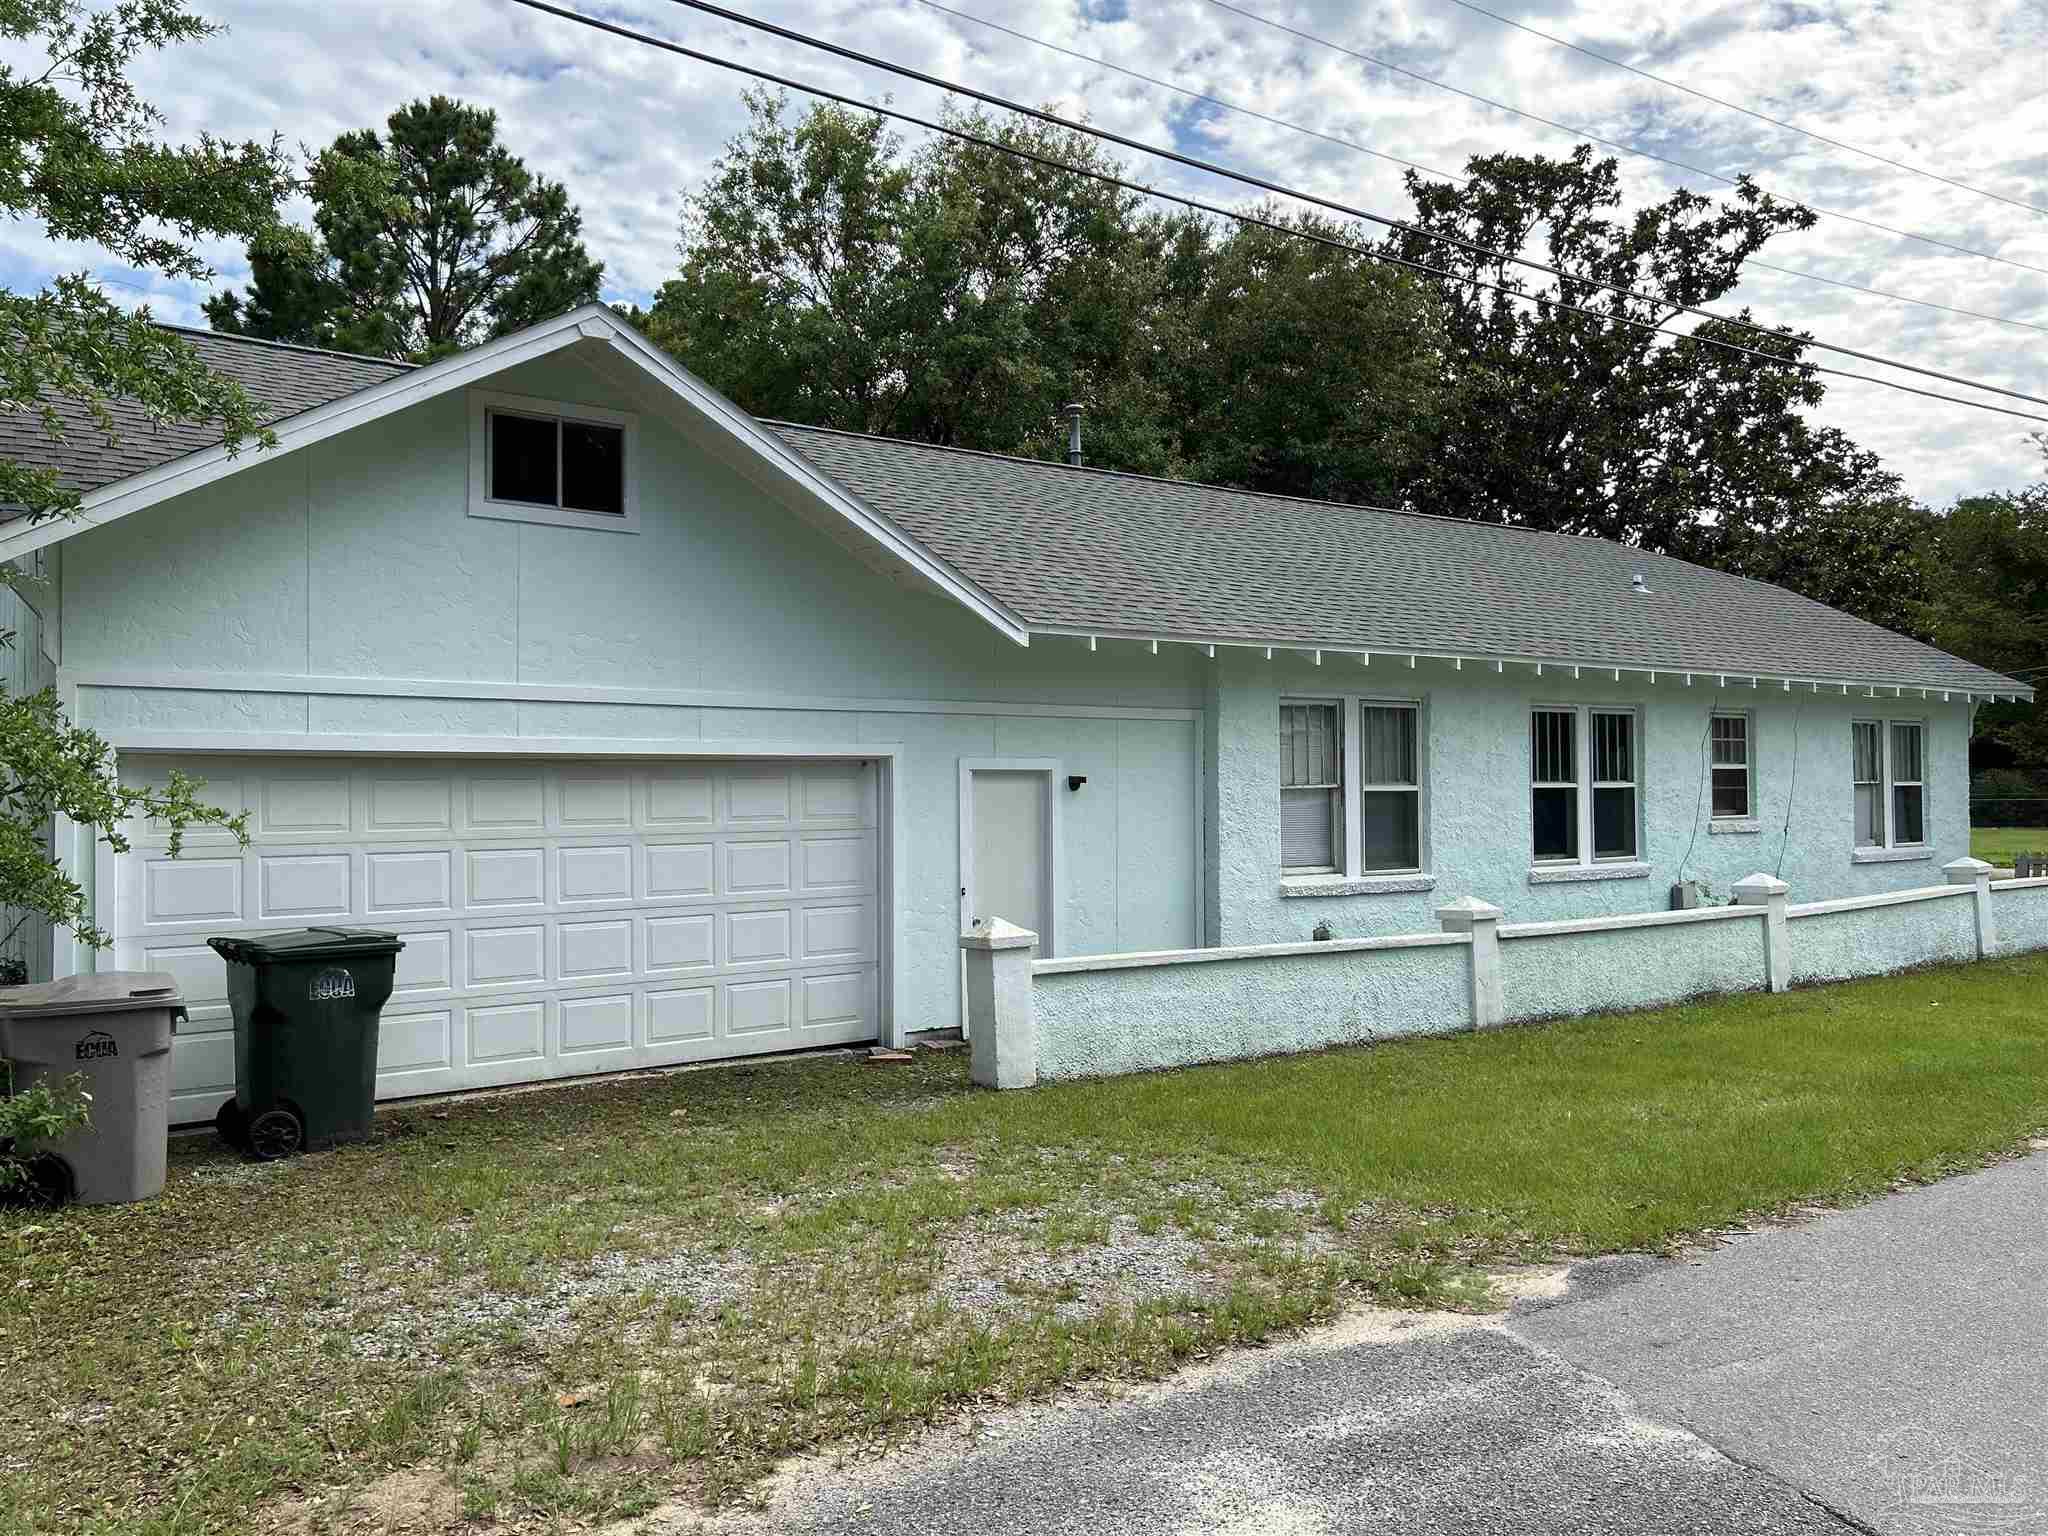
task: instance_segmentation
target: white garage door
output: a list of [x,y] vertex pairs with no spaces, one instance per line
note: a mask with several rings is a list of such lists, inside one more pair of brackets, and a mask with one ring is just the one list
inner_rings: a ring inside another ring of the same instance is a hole
[[343,923],[393,929],[406,941],[381,1029],[379,1096],[391,1097],[872,1039],[878,1035],[877,791],[873,766],[854,762],[539,763],[534,761],[134,757],[121,759],[129,783],[161,783],[172,765],[207,781],[206,800],[249,812],[250,847],[203,835],[170,860],[160,831],[141,831],[119,866],[115,966],[177,974],[192,1013],[174,1048],[174,1120],[206,1119],[234,1088],[232,1037],[222,964],[205,945],[207,936]]

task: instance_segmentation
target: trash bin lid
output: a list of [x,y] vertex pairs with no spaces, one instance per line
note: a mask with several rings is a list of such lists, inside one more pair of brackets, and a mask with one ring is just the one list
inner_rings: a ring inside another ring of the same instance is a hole
[[79,975],[46,983],[0,988],[0,1017],[25,1019],[83,1013],[101,1013],[182,1006],[177,981],[170,973],[139,971],[115,971],[89,975]]
[[394,932],[362,928],[317,927],[235,937],[210,937],[207,943],[227,960],[253,964],[258,963],[395,954],[405,946]]

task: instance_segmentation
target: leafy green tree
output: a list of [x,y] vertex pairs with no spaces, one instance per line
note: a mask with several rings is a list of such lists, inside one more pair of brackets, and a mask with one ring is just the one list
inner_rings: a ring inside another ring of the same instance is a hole
[[[40,224],[51,239],[92,241],[130,265],[193,281],[211,276],[195,247],[206,236],[263,237],[287,181],[274,144],[168,146],[153,138],[162,116],[141,97],[126,73],[138,54],[210,37],[218,30],[170,0],[132,0],[95,12],[72,0],[0,0],[0,33],[13,61],[0,65],[0,209]],[[52,397],[81,401],[111,439],[110,398],[139,400],[157,420],[214,423],[231,450],[250,438],[268,444],[256,406],[237,384],[210,374],[191,347],[141,313],[122,313],[80,272],[33,294],[0,294],[0,408],[39,413],[47,432],[62,435]],[[218,825],[241,833],[241,820],[200,802],[197,783],[178,776],[162,791],[120,786],[105,741],[66,721],[52,692],[0,700],[0,943],[38,917],[72,929],[87,943],[103,944],[82,890],[52,859],[44,839],[52,816],[63,814],[119,849],[130,817],[155,817],[177,841],[190,825]],[[48,469],[0,458],[0,501],[41,519],[73,512],[79,498]],[[11,1109],[0,1136],[57,1125],[68,1110],[46,1096]],[[15,569],[0,566],[0,583],[15,584]]]
[[[1934,644],[1992,669],[2032,681],[2048,680],[2048,539],[2048,473],[2022,490],[1962,497],[1938,520],[1928,549],[1932,570],[1923,626]],[[2038,705],[2017,703],[1980,706],[1976,722],[1975,756],[1985,765],[2048,770],[2048,719]],[[2048,467],[2048,434],[2034,435]]]
[[[663,287],[644,323],[653,339],[756,414],[987,450],[1056,457],[1065,450],[1056,417],[1069,400],[1084,404],[1089,462],[1274,490],[1357,499],[1390,495],[1434,405],[1438,337],[1428,295],[1361,256],[1267,230],[1148,211],[1144,199],[1088,175],[1125,169],[1088,136],[1007,118],[955,113],[950,122],[987,143],[938,138],[913,155],[870,114],[820,106],[791,121],[780,97],[750,95],[751,121],[686,205],[679,276]],[[1298,220],[1304,231],[1357,238],[1324,221]]]
[[[661,288],[645,321],[650,336],[751,412],[817,424],[1001,451],[1048,452],[1056,446],[1051,423],[1063,402],[1081,397],[1090,408],[1091,455],[1156,466],[1165,460],[1141,362],[1144,319],[1169,226],[1105,183],[955,141],[938,140],[912,157],[873,115],[823,105],[790,122],[781,97],[750,93],[751,120],[685,207],[679,275]],[[1084,136],[955,113],[952,122],[989,139],[1076,165],[1106,167],[1101,147]]]
[[314,205],[314,231],[278,230],[248,247],[253,281],[247,293],[222,293],[207,303],[208,318],[216,330],[385,355],[430,359],[515,330],[598,297],[603,269],[584,249],[581,216],[561,184],[536,175],[498,141],[496,113],[436,95],[392,112],[384,137],[372,130],[343,134],[310,161],[304,186]]
[[[130,0],[96,11],[75,0],[0,0],[0,206],[7,217],[40,225],[49,239],[95,243],[118,261],[175,278],[200,281],[212,276],[196,249],[206,237],[261,238],[273,223],[287,175],[275,145],[225,143],[208,137],[188,146],[159,142],[162,115],[140,96],[127,73],[138,55],[211,37],[219,30],[171,0]],[[63,435],[51,398],[63,395],[83,404],[110,439],[115,431],[105,403],[114,396],[139,401],[156,420],[217,424],[230,449],[262,433],[256,408],[237,384],[209,373],[191,346],[154,324],[146,311],[124,312],[107,299],[87,272],[66,274],[38,291],[0,293],[0,409],[37,414],[52,438]],[[50,469],[0,457],[0,501],[40,518],[72,512],[79,500]]]
[[1198,480],[1318,499],[1396,504],[1411,467],[1430,447],[1441,406],[1442,338],[1433,297],[1408,275],[1327,240],[1364,245],[1364,231],[1316,216],[1263,207],[1255,212],[1281,229],[1250,223],[1196,227],[1180,261],[1186,270],[1155,328],[1168,434],[1183,472]]
[[[1776,237],[1810,227],[1815,215],[1742,182],[1723,204],[1686,190],[1623,217],[1615,165],[1581,146],[1567,159],[1502,154],[1473,159],[1464,187],[1408,176],[1418,230],[1390,236],[1390,249],[1453,274],[1433,281],[1443,306],[1451,390],[1436,442],[1417,462],[1410,495],[1423,510],[1598,535],[1711,562],[1756,560],[1759,540],[1798,536],[1896,496],[1896,481],[1848,438],[1807,419],[1825,388],[1802,360],[1805,337],[1683,317],[1682,306],[1712,306],[1736,285],[1745,261]],[[1566,276],[1558,280],[1452,245],[1433,235],[1516,253],[1529,245]],[[1764,359],[1656,334],[1642,328],[1673,323],[1697,336],[1771,354]],[[1499,284],[1521,299],[1472,287],[1475,278]],[[1632,299],[1598,285],[1624,286],[1648,297]],[[1909,599],[1877,599],[1880,610]]]

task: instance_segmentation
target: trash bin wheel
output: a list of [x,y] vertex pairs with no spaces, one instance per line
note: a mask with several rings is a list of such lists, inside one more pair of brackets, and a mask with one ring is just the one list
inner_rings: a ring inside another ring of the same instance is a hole
[[304,1126],[299,1116],[290,1109],[281,1107],[263,1111],[249,1120],[246,1131],[247,1148],[257,1159],[267,1161],[288,1157],[300,1151],[304,1143]]
[[220,1137],[232,1147],[245,1148],[247,1127],[237,1100],[230,1098],[221,1105],[215,1116],[215,1127]]

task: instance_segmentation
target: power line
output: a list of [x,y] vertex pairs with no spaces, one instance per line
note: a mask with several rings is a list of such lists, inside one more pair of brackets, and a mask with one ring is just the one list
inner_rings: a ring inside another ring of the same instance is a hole
[[1693,97],[1830,146],[1969,193],[2038,214],[2048,215],[2048,208],[1969,184],[1964,181],[1846,142],[1659,75],[1496,12],[1471,0],[1450,0],[1454,4],[1555,45]]
[[1462,186],[1469,179],[1369,147],[1350,138],[1320,131],[1094,56],[932,0],[914,0],[930,9],[963,20],[1076,60],[1256,120],[1437,177]]
[[[704,0],[670,0],[675,4],[873,69],[879,70],[1051,125],[1231,181],[1310,204],[1344,216],[1456,248],[1501,264],[1520,266],[1584,288],[1600,289],[1675,315],[1688,314],[1778,340],[1787,333],[1732,316],[1647,294],[1623,285],[1570,273],[1551,265],[1306,192],[1268,178],[1134,138],[973,87]],[[1805,345],[1863,361],[2044,406],[2048,399],[1806,336]]]
[[1501,294],[1509,299],[1560,310],[1669,337],[1675,342],[1702,345],[1786,367],[1873,384],[1908,394],[2046,424],[2048,417],[1964,397],[1958,397],[1875,376],[1789,358],[1715,338],[1679,331],[1619,313],[1604,312],[1431,266],[1366,246],[1151,186],[998,141],[955,126],[696,49],[540,0],[511,0],[514,4],[769,84],[901,122],[959,141],[1137,194],[1437,278]]
[[1879,289],[1799,269],[1784,267],[1750,258],[1747,265],[1776,273],[1953,314],[2048,334],[2048,326],[2019,318],[1982,312]]
[[[1459,96],[1618,151],[1666,165],[1730,185],[1739,185],[1740,179],[1599,135],[1467,90],[1246,9],[1227,0],[1205,0],[1209,4],[1263,26]],[[1798,199],[1788,199],[1814,212],[1913,241],[2046,275],[2046,268],[1896,227]]]
[[[1331,143],[1463,186],[1469,184],[1469,179],[1375,149],[1349,138],[1317,130],[1042,38],[933,0],[915,0],[920,5],[1085,63],[1222,109],[1325,142]],[[2019,327],[2048,334],[2048,326],[1872,288],[1818,274],[1751,259],[1747,265],[1773,272],[1953,314]]]

